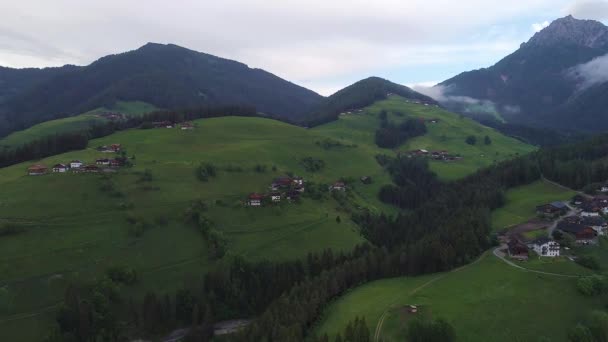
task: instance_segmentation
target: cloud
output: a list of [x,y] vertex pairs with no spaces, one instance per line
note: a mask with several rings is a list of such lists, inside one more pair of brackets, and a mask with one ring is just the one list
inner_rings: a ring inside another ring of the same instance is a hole
[[428,96],[449,107],[458,107],[458,110],[465,113],[478,114],[484,114],[495,115],[499,113],[506,114],[517,114],[521,112],[521,107],[514,105],[499,105],[490,100],[484,99],[478,99],[467,96],[450,95],[450,86],[436,85],[431,87],[419,85],[413,87],[414,90]]
[[570,69],[567,74],[580,82],[578,87],[583,90],[595,85],[608,82],[608,54],[596,58],[586,63],[578,65]]
[[534,32],[538,32],[547,27],[550,25],[549,21],[545,21],[541,23],[536,23],[532,24],[532,28]]
[[608,19],[608,1],[604,0],[578,0],[571,5],[566,9],[567,13],[572,15],[577,18],[588,19],[603,20]]
[[415,66],[426,67],[462,63],[487,65],[517,48],[522,40],[529,38],[529,23],[540,20],[529,13],[546,13],[555,7],[562,8],[569,0],[534,0],[506,2],[502,0],[471,0],[455,2],[444,0],[331,0],[229,0],[219,1],[181,0],[178,5],[162,0],[147,0],[143,9],[140,1],[109,0],[99,1],[56,0],[32,0],[28,1],[5,1],[0,12],[0,24],[35,40],[28,43],[17,37],[0,33],[0,62],[22,67],[33,65],[87,64],[104,55],[132,50],[148,42],[173,43],[199,51],[241,61],[253,67],[263,68],[296,83],[306,82],[310,86],[334,83],[339,77],[350,80],[376,74],[386,75],[399,68]]

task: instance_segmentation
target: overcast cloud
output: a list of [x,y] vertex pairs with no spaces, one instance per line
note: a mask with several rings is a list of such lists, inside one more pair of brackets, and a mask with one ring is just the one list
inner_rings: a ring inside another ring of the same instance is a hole
[[0,65],[16,67],[37,66],[55,66],[65,64],[87,64],[104,55],[135,49],[148,42],[173,43],[204,52],[241,61],[253,67],[258,67],[327,95],[353,81],[372,75],[383,76],[400,83],[417,83],[450,77],[456,72],[490,65],[515,49],[548,21],[575,10],[579,17],[597,16],[605,1],[573,2],[569,0],[516,0],[508,2],[495,0],[374,0],[227,0],[212,2],[201,0],[162,1],[158,0],[139,1],[129,0],[84,1],[80,0],[24,1],[3,4],[0,16]]

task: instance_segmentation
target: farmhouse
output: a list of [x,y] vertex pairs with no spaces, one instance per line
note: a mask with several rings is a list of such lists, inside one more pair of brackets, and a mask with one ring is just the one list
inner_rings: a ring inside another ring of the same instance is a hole
[[581,211],[580,215],[584,217],[590,217],[599,216],[602,209],[595,201],[591,201],[591,202],[584,203],[581,207],[582,211]]
[[53,172],[56,173],[63,173],[67,172],[69,168],[67,165],[63,164],[60,163],[53,166]]
[[84,166],[84,172],[89,173],[96,173],[100,171],[100,169],[97,165],[93,164],[89,164],[89,165]]
[[262,200],[264,199],[264,195],[256,193],[253,193],[249,195],[248,200],[248,205],[254,207],[258,207],[262,205]]
[[552,203],[541,205],[536,207],[536,211],[539,216],[546,218],[555,218],[563,215],[568,212],[568,207],[564,203],[560,202],[552,202]]
[[183,123],[180,125],[180,129],[183,130],[192,130],[194,129],[194,125],[191,123],[189,122],[185,122],[187,123]]
[[531,242],[529,246],[540,256],[551,257],[556,257],[560,255],[560,245],[556,242],[546,237],[541,237]]
[[608,185],[602,185],[599,190],[599,191],[604,193],[607,192],[608,192]]
[[97,159],[96,162],[97,165],[108,165],[110,164],[110,160],[106,158],[102,158],[104,159]]
[[46,166],[41,164],[31,165],[27,170],[28,171],[28,175],[32,176],[43,175],[47,173],[47,169],[48,170]]
[[599,216],[587,216],[585,217],[581,217],[579,223],[590,227],[595,230],[598,235],[605,235],[608,227],[608,224],[605,219]]
[[82,167],[83,166],[83,162],[79,160],[72,160],[69,165],[71,169],[78,169]]
[[280,177],[274,179],[271,185],[271,190],[276,190],[284,188],[288,188],[292,185],[293,181],[294,180],[290,177]]
[[518,239],[511,239],[508,243],[508,253],[510,257],[521,260],[527,260],[528,258],[528,247]]
[[275,192],[273,193],[270,194],[270,195],[272,202],[274,202],[276,203],[281,201],[281,193]]
[[111,159],[109,162],[109,166],[113,168],[117,168],[122,166],[122,161],[118,159]]
[[304,182],[303,178],[297,176],[292,179],[293,184],[301,186],[303,186]]
[[331,185],[329,188],[330,191],[344,191],[346,190],[346,186],[344,182],[338,181]]
[[565,233],[572,234],[575,238],[577,243],[586,244],[593,241],[597,235],[596,231],[592,228],[588,226],[581,224],[565,220],[558,223],[557,229]]

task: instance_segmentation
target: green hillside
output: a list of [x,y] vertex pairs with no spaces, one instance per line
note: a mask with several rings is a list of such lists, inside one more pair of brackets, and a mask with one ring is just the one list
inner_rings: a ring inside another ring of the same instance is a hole
[[28,142],[43,137],[63,133],[83,131],[96,124],[104,123],[109,121],[108,119],[98,115],[99,113],[108,112],[117,112],[129,116],[144,114],[159,109],[154,106],[143,102],[136,101],[134,102],[118,102],[113,106],[109,108],[99,108],[83,114],[71,117],[47,121],[33,126],[27,129],[13,133],[0,140],[0,148],[11,148],[22,145]]
[[326,309],[324,318],[317,328],[317,335],[326,333],[332,336],[344,329],[347,323],[357,317],[365,317],[372,336],[384,314],[382,328],[378,337],[383,341],[404,341],[403,327],[412,315],[405,313],[404,305],[419,305],[420,315],[446,319],[455,329],[458,341],[539,341],[542,337],[551,341],[567,341],[567,332],[591,310],[602,308],[601,300],[583,297],[576,290],[576,279],[531,273],[511,267],[487,252],[481,261],[452,272],[419,277],[386,279],[366,284],[346,294]]
[[[469,119],[433,106],[427,106],[406,102],[402,97],[392,96],[386,100],[377,102],[373,105],[367,108],[364,112],[341,116],[340,120],[321,126],[316,129],[336,137],[351,140],[370,145],[374,144],[374,134],[379,125],[378,115],[382,109],[388,111],[388,120],[398,123],[410,118],[439,119],[438,124],[427,123],[428,132],[423,136],[412,139],[396,150],[404,152],[416,149],[437,150],[446,150],[451,154],[458,154],[462,156],[462,160],[450,162],[431,161],[431,168],[442,178],[448,180],[461,178],[473,172],[482,167],[488,166],[495,162],[533,151],[534,147],[509,137]],[[470,145],[465,142],[466,138],[471,135],[477,138],[476,145]],[[484,145],[484,136],[490,137],[491,144]],[[391,153],[388,149],[383,153]]]
[[530,219],[536,217],[536,206],[555,201],[566,201],[576,194],[573,192],[545,181],[540,181],[532,184],[511,189],[506,192],[506,205],[492,212],[493,229],[497,231],[510,226],[525,222]]
[[[420,137],[407,144],[442,149],[451,146],[463,146],[464,164],[430,164],[444,179],[456,178],[492,161],[474,157],[478,151],[499,151],[502,158],[533,149],[485,128],[494,141],[492,145],[466,148],[463,144],[440,141],[441,131],[450,131],[454,140],[464,140],[464,135],[484,127],[439,109],[410,104],[396,96],[370,107],[361,114],[341,117],[338,121],[311,130],[268,119],[231,117],[197,120],[195,130],[163,129],[129,130],[91,141],[87,150],[77,151],[0,169],[0,224],[17,225],[22,233],[0,236],[0,331],[10,337],[18,331],[23,340],[38,340],[47,329],[68,283],[96,278],[111,266],[127,266],[136,269],[142,280],[128,289],[138,298],[148,290],[173,291],[193,283],[217,262],[210,259],[207,244],[196,229],[184,223],[184,213],[193,200],[201,200],[209,208],[205,214],[226,239],[228,255],[242,255],[251,260],[290,260],[329,248],[346,251],[363,241],[355,224],[349,220],[351,211],[364,207],[376,212],[395,213],[396,209],[378,201],[377,195],[381,186],[390,182],[390,177],[374,158],[381,153],[394,155],[393,151],[376,147],[372,136],[378,125],[377,112],[382,109],[404,111],[407,115],[441,117],[441,123],[429,128],[429,137]],[[106,155],[96,151],[95,146],[121,143],[135,166],[107,175],[79,174],[52,174],[36,177],[26,176],[26,168],[35,162],[49,165],[79,159],[89,162]],[[289,173],[303,176],[308,183],[321,184],[322,199],[303,198],[300,203],[286,203],[261,208],[244,207],[243,201],[250,192],[266,192],[273,178]],[[201,162],[212,162],[219,174],[205,183],[196,179],[194,171]],[[326,185],[345,178],[350,191],[336,199],[328,194]],[[308,157],[323,161],[325,166],[316,172],[307,172],[301,160]],[[372,176],[372,184],[365,185],[358,180],[363,176]],[[465,126],[460,132],[451,127],[458,124]],[[392,120],[403,119],[395,114],[389,114]]]

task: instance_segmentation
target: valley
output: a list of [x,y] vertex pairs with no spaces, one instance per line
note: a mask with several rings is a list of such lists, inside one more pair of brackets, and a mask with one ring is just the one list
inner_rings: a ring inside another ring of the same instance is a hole
[[[389,174],[374,160],[377,154],[395,155],[394,151],[376,147],[373,140],[379,110],[387,110],[391,120],[399,121],[407,117],[437,117],[442,121],[429,128],[428,134],[399,148],[404,151],[415,148],[456,149],[462,147],[463,163],[431,162],[431,166],[445,180],[460,177],[494,161],[478,157],[481,153],[507,158],[534,148],[440,109],[408,103],[400,97],[392,97],[363,110],[360,114],[346,115],[334,122],[311,129],[305,129],[269,119],[234,117],[195,120],[193,130],[167,129],[132,129],[90,141],[88,149],[54,156],[34,162],[50,166],[75,160],[89,163],[103,156],[94,147],[119,143],[135,166],[107,174],[49,174],[42,176],[26,176],[26,169],[32,162],[0,169],[0,216],[5,223],[17,223],[25,229],[23,233],[1,237],[0,242],[3,297],[5,301],[0,321],[6,333],[37,321],[41,324],[50,318],[66,287],[70,282],[94,279],[114,265],[136,269],[141,281],[125,290],[140,298],[147,291],[170,292],[189,284],[219,261],[210,260],[207,244],[196,229],[184,223],[183,216],[191,201],[200,200],[208,206],[206,214],[227,240],[227,256],[240,255],[252,260],[292,260],[329,248],[345,251],[364,241],[356,225],[349,219],[350,213],[363,207],[375,212],[395,212],[395,208],[379,201],[376,197],[380,187],[391,182]],[[297,203],[282,203],[256,208],[243,205],[249,193],[266,191],[272,179],[288,173],[303,176],[308,187],[319,183],[323,189],[339,179],[347,180],[346,202],[326,192],[320,200],[304,197]],[[200,162],[213,162],[219,174],[205,183],[196,179],[193,172]],[[493,145],[471,147],[464,143],[465,136],[476,133],[492,136]],[[323,160],[326,166],[317,172],[306,172],[300,162],[305,156]],[[132,218],[149,226],[141,234],[133,232]],[[328,139],[340,142],[338,146],[325,148],[318,144]],[[364,175],[374,180],[368,186],[358,181]],[[147,181],[140,180],[147,169],[151,176]],[[449,141],[441,139],[443,134],[449,134]]]

